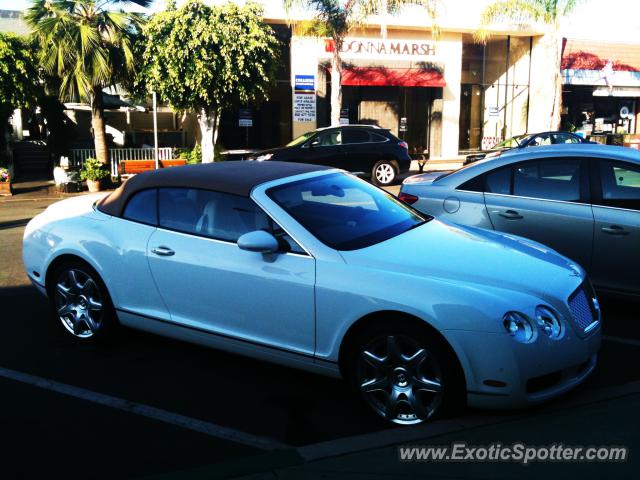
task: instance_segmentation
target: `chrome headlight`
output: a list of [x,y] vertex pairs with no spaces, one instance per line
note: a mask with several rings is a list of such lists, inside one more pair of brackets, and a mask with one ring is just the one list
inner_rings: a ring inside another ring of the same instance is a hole
[[263,161],[271,159],[273,155],[273,153],[268,153],[266,154],[260,155],[256,157],[255,158],[256,161]]
[[552,309],[543,305],[536,306],[535,314],[535,318],[539,328],[545,335],[552,339],[558,339],[562,333],[562,325],[558,316]]
[[534,338],[534,328],[531,322],[524,314],[514,311],[506,313],[503,318],[503,324],[508,333],[517,341],[523,343],[530,343]]

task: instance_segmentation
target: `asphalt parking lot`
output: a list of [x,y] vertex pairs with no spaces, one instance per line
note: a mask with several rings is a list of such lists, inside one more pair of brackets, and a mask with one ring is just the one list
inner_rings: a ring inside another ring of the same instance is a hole
[[[308,459],[337,458],[349,452],[364,452],[363,463],[384,445],[429,437],[429,426],[407,429],[387,428],[367,413],[341,382],[139,332],[124,331],[114,343],[91,348],[68,343],[53,330],[46,302],[29,283],[21,268],[21,234],[28,220],[57,198],[42,194],[28,198],[19,196],[0,200],[0,426],[1,478],[65,477],[70,478],[132,478],[171,474],[173,479],[241,475],[242,465],[259,464],[269,452],[285,452],[270,456],[259,470],[276,471],[279,464],[300,463],[300,456]],[[570,433],[602,416],[598,444],[633,442],[640,447],[640,419],[632,402],[614,403],[640,393],[627,386],[640,383],[640,332],[639,303],[615,298],[602,298],[605,337],[597,370],[582,386],[564,398],[517,415],[519,419],[538,418],[536,440],[541,443],[564,440],[556,437]],[[503,426],[515,414],[468,410],[457,422],[457,439],[478,438],[477,425],[501,425],[515,439],[521,426]],[[566,430],[559,427],[564,416],[556,414],[558,407],[590,397],[611,409],[612,427],[606,427],[606,415],[586,409],[583,419],[575,409]],[[621,441],[614,419],[625,413],[628,409],[627,434]],[[351,465],[352,475],[316,474],[312,478],[358,478],[358,464]],[[300,470],[281,477],[296,478],[307,476]],[[389,471],[383,478],[397,478],[398,472]],[[474,476],[466,469],[455,476]],[[446,475],[442,467],[437,474]]]

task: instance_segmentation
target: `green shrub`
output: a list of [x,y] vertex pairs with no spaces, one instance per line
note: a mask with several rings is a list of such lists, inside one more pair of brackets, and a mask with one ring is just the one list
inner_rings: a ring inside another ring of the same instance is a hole
[[174,159],[185,159],[187,164],[194,164],[202,162],[202,151],[200,145],[196,145],[193,149],[185,148],[176,148],[174,151]]
[[110,175],[108,168],[98,160],[93,158],[88,158],[85,162],[80,172],[80,176],[81,180],[86,180],[97,181],[107,177]]

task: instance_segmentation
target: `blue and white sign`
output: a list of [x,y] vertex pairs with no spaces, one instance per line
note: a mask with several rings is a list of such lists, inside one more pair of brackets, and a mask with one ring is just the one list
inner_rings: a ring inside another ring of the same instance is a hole
[[315,91],[315,82],[314,75],[295,75],[294,88],[295,92],[308,92],[310,93]]

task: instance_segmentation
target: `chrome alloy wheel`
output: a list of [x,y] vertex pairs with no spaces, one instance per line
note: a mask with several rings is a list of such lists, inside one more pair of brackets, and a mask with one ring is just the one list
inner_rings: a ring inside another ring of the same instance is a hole
[[64,327],[74,336],[85,339],[91,337],[101,328],[103,303],[97,284],[91,276],[85,272],[76,268],[62,271],[55,285],[54,303],[57,314]]
[[365,399],[379,415],[397,424],[413,424],[422,422],[430,418],[441,406],[443,397],[442,372],[435,357],[415,340],[405,335],[390,335],[377,338],[368,344],[360,353],[357,364],[357,383]]
[[392,165],[388,163],[380,163],[375,169],[375,177],[378,183],[386,185],[390,183],[395,177],[395,171]]

